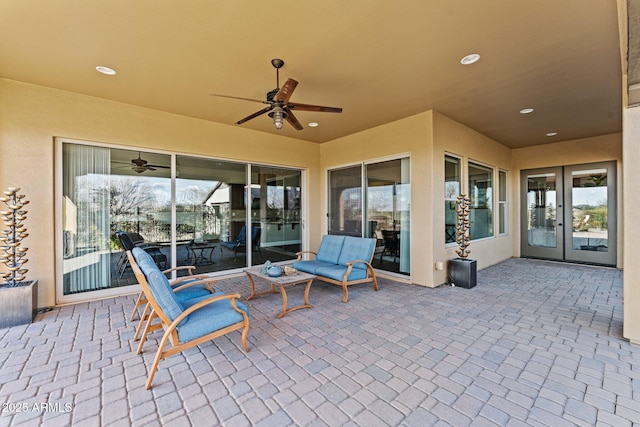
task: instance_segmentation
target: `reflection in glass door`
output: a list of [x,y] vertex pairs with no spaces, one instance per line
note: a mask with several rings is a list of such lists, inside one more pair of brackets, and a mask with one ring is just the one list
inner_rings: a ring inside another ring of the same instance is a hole
[[561,199],[562,191],[558,191],[558,185],[562,186],[561,168],[551,168],[543,170],[523,171],[521,181],[524,188],[522,211],[524,215],[522,219],[522,256],[563,259],[562,239],[562,220],[557,220],[562,218],[562,203]]
[[586,165],[579,165],[523,171],[521,177],[522,186],[521,253],[523,257],[534,257],[609,265],[616,265],[616,243],[615,162],[608,162]]
[[329,190],[328,211],[328,233],[332,234],[374,238],[377,239],[373,262],[374,268],[396,273],[410,274],[410,159],[406,158],[378,162],[332,170],[328,171]]
[[615,231],[616,227],[615,202],[615,184],[614,163],[601,164],[571,166],[565,168],[565,188],[568,194],[567,205],[571,207],[567,212],[567,231],[566,258],[570,260],[593,263],[616,265]]

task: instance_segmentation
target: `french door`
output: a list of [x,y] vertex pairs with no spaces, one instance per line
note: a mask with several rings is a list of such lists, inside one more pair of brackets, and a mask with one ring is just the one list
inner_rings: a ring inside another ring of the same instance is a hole
[[530,257],[608,265],[616,265],[616,207],[615,162],[602,162],[598,163],[529,170],[522,170],[521,178],[521,256]]

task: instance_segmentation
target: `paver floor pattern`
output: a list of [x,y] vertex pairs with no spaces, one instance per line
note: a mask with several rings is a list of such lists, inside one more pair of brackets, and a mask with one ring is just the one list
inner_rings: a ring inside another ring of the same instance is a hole
[[[161,333],[154,333],[139,357],[131,340],[136,324],[128,321],[135,295],[60,307],[39,315],[33,324],[0,330],[0,425],[33,426],[191,425],[196,426],[415,426],[450,425],[547,426],[594,425],[629,426],[640,422],[640,347],[622,339],[622,272],[613,269],[518,259],[511,259],[478,272],[478,284],[473,290],[446,286],[432,289],[380,279],[380,292],[365,284],[350,288],[349,303],[342,303],[340,287],[315,281],[309,297],[314,307],[277,319],[281,301],[277,294],[246,302],[250,310],[249,354],[240,348],[240,334],[230,334],[162,361],[150,392],[143,387]],[[219,281],[217,289],[249,295],[248,279],[240,276]],[[302,299],[303,286],[290,291],[291,300]]]

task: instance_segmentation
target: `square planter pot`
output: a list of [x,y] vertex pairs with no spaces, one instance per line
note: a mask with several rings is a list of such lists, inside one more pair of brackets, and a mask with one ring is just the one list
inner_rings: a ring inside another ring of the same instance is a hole
[[460,287],[469,289],[476,286],[477,268],[477,261],[460,258],[449,260],[448,270],[449,268],[449,276],[450,284]]
[[0,328],[5,328],[18,325],[31,323],[37,314],[37,294],[38,280],[33,281],[26,281],[22,282],[17,286],[10,287],[6,286],[0,286]]

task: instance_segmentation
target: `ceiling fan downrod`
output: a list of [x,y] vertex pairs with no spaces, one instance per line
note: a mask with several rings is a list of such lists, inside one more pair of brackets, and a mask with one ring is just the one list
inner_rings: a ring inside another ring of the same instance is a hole
[[276,89],[278,90],[280,89],[279,80],[279,69],[284,65],[284,61],[280,59],[276,58],[275,58],[271,60],[271,62],[274,68],[276,68],[276,73],[277,85]]

